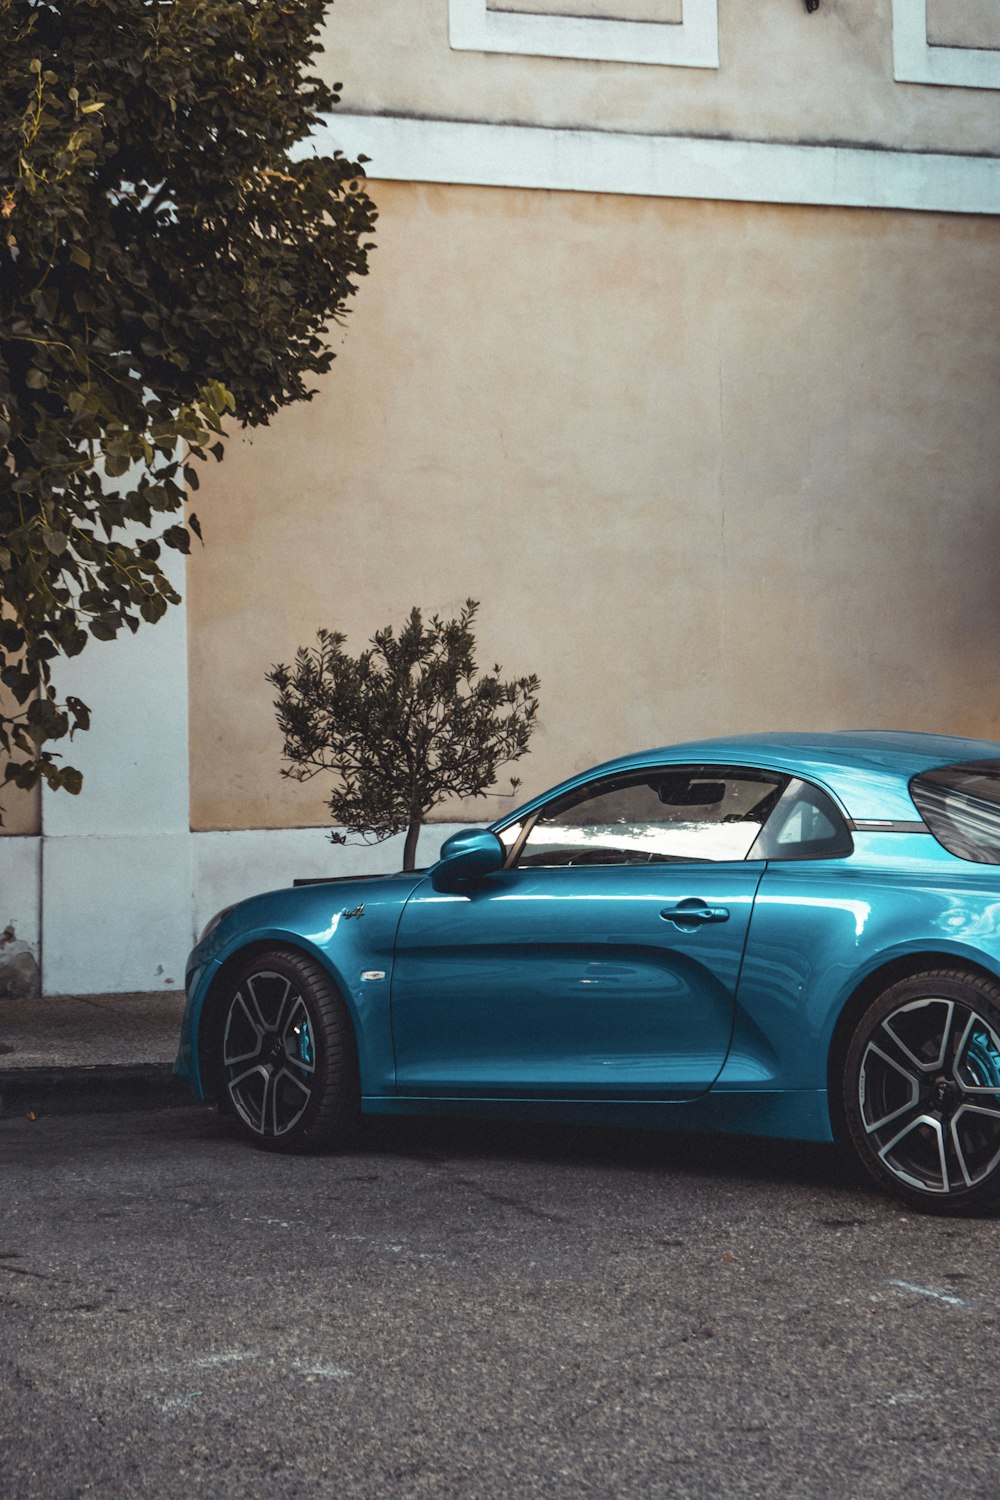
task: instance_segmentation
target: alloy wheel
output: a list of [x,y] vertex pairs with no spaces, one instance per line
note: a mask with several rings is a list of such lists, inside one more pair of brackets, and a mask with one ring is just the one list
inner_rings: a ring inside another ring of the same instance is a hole
[[927,994],[894,1006],[870,1028],[857,1068],[857,1123],[852,1127],[857,1143],[858,1133],[874,1161],[903,1188],[942,1199],[971,1192],[989,1182],[1000,1165],[1000,1033],[974,1001],[944,994]]
[[264,967],[246,975],[229,1001],[223,1034],[222,1061],[226,1091],[237,1114],[255,1135],[277,1140],[295,1130],[312,1101],[317,1075],[317,1035],[307,1004],[299,988],[290,977]]

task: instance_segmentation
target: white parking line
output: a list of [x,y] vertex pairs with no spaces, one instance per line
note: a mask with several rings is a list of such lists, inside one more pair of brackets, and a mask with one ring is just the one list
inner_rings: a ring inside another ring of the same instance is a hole
[[966,1307],[970,1305],[967,1300],[952,1293],[932,1288],[926,1287],[896,1278],[890,1278],[888,1284],[901,1290],[952,1306],[961,1307]]

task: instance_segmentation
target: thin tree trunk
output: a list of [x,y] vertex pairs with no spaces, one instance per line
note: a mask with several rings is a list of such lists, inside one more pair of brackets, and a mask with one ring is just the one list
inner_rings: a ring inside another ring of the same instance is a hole
[[418,819],[409,824],[404,847],[403,864],[403,871],[412,871],[415,867],[415,858],[418,840],[422,822]]

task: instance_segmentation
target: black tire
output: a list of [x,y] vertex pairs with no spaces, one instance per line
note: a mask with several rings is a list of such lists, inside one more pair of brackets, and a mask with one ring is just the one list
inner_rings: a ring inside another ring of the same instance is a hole
[[843,1080],[843,1106],[850,1137],[861,1162],[879,1184],[914,1209],[934,1213],[970,1213],[984,1210],[1000,1199],[1000,985],[980,975],[959,971],[932,971],[900,981],[884,992],[860,1018],[848,1047]]
[[325,1148],[347,1137],[359,1114],[359,1090],[356,1051],[352,1024],[334,984],[323,970],[297,951],[278,948],[256,953],[230,975],[217,1000],[215,1015],[215,1054],[220,1102],[248,1138],[269,1149],[299,1151]]

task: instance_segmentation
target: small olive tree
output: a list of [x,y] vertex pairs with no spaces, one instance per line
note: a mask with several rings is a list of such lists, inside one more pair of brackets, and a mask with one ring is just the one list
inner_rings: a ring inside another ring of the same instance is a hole
[[[435,614],[427,624],[416,606],[397,636],[391,625],[379,630],[357,658],[344,651],[344,634],[320,629],[316,648],[298,650],[293,670],[278,664],[266,676],[279,693],[274,705],[284,740],[285,776],[304,781],[324,770],[340,778],[328,801],[332,820],[349,834],[377,842],[406,830],[403,869],[413,870],[419,830],[428,813],[445,799],[484,796],[495,783],[500,766],[524,756],[537,714],[537,675],[501,682],[498,664],[492,674],[478,675],[473,628],[479,602],[469,598],[456,619],[443,621]],[[346,833],[333,832],[333,843],[346,843]],[[512,793],[520,783],[511,777]]]

